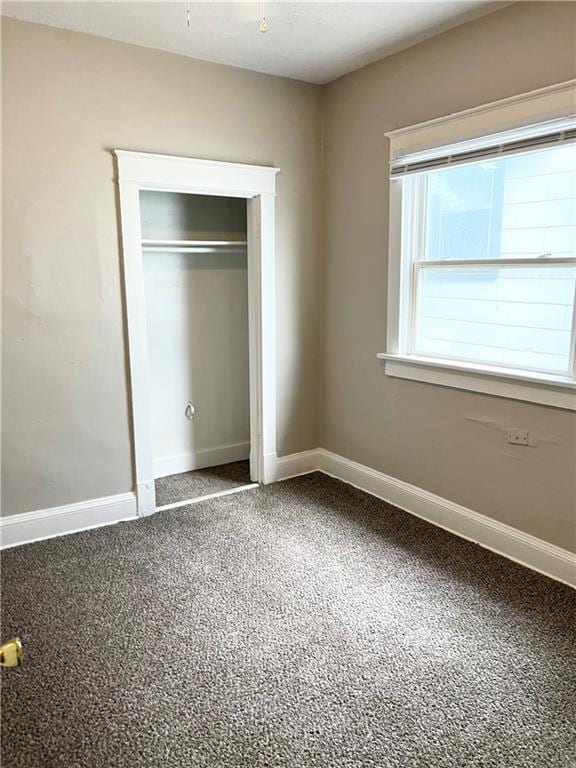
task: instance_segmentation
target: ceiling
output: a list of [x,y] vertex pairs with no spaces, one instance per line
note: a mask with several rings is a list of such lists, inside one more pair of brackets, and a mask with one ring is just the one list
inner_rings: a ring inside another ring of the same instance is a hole
[[[307,2],[268,0],[264,2],[227,2],[190,0],[191,27],[186,25],[186,0],[173,2],[2,2],[2,15],[86,33],[220,63],[321,84],[329,81],[464,22],[501,8],[509,3],[450,0],[446,2],[332,2],[326,0]],[[265,35],[258,31],[263,6],[269,29]]]

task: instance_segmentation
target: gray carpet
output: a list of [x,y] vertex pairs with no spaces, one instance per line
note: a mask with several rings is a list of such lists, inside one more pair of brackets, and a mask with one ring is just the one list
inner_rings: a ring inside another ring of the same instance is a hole
[[26,665],[19,671],[3,671],[3,768],[113,768],[117,767],[210,768],[565,768],[574,765],[575,639],[576,592],[449,534],[335,480],[316,474],[147,518],[7,551],[3,556],[3,637],[20,632],[26,648]]
[[191,499],[245,485],[251,483],[249,461],[239,461],[222,465],[164,477],[155,481],[156,501],[157,506],[161,506]]

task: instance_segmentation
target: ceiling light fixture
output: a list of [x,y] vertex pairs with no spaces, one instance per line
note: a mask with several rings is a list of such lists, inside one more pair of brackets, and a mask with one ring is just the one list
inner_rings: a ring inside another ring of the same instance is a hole
[[[265,14],[265,0],[262,0],[261,5],[261,20],[259,26],[259,31],[262,33],[266,33],[269,29]],[[186,20],[187,26],[190,30],[191,25],[191,21],[190,0],[186,0]]]

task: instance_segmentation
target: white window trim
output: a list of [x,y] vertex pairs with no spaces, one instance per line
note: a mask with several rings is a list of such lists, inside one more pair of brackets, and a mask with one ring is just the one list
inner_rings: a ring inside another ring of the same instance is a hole
[[[410,314],[403,309],[411,294],[411,264],[402,256],[402,219],[413,215],[417,203],[409,210],[403,210],[401,180],[390,181],[389,216],[388,311],[387,324],[387,351],[376,356],[384,362],[386,374],[390,376],[541,404],[576,411],[576,378],[536,373],[520,372],[507,368],[411,355],[406,347],[406,341],[411,335],[405,326]],[[392,161],[406,154],[429,150],[435,147],[479,138],[483,136],[573,115],[576,101],[576,79],[571,81],[424,123],[394,131],[386,134],[390,141],[390,157]],[[412,232],[414,228],[407,226],[405,231]]]
[[576,410],[576,384],[573,380],[563,377],[543,377],[539,375],[521,375],[507,369],[429,358],[379,353],[377,357],[385,361],[387,375],[394,377],[429,383],[496,396],[525,401],[572,410]]

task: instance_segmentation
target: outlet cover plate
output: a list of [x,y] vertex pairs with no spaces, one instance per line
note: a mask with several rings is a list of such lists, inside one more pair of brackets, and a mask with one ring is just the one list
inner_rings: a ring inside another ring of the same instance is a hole
[[507,432],[507,441],[509,444],[523,446],[530,446],[530,435],[529,430],[516,428],[510,428]]

